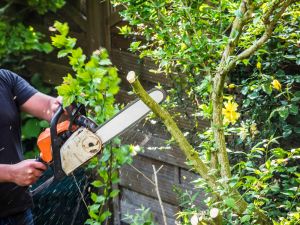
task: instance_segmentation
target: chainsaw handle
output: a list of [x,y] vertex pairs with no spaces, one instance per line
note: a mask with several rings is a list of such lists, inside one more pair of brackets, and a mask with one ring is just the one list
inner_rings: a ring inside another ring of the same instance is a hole
[[55,178],[59,178],[64,176],[64,174],[61,167],[60,148],[62,144],[61,140],[58,137],[57,127],[60,117],[63,115],[64,111],[63,107],[64,106],[60,105],[52,118],[50,124],[51,144],[53,160],[53,164],[54,174]]
[[61,116],[64,112],[63,106],[61,105],[60,104],[57,110],[53,116],[50,122],[50,126],[51,136],[57,136],[57,125],[59,120]]

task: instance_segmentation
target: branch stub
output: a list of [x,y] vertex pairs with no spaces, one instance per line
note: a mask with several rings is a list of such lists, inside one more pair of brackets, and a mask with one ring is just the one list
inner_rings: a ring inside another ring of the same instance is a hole
[[136,75],[134,71],[130,71],[129,73],[128,71],[127,77],[126,77],[128,81],[130,84],[134,83],[136,79]]

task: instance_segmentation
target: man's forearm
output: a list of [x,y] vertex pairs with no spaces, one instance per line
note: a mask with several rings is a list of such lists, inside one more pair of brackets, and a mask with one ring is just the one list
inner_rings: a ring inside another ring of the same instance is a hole
[[58,107],[61,103],[61,99],[60,98],[56,98],[41,93],[37,93],[34,95],[21,106],[22,111],[24,111],[34,116],[39,118],[44,119],[50,122],[51,119]]

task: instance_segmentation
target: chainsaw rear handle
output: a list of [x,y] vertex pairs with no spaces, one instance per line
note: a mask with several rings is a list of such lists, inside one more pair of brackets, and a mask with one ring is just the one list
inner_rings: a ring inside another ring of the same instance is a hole
[[63,105],[59,105],[58,109],[57,110],[52,118],[50,122],[50,133],[52,138],[55,137],[57,137],[58,132],[57,131],[57,125],[60,118],[64,112],[64,110],[62,106]]
[[62,105],[60,105],[52,118],[50,124],[51,145],[53,161],[53,165],[52,166],[54,174],[55,179],[58,179],[64,177],[65,175],[62,169],[61,164],[60,152],[60,148],[63,143],[62,142],[60,138],[59,140],[58,134],[57,127],[59,120],[64,113],[64,110]]

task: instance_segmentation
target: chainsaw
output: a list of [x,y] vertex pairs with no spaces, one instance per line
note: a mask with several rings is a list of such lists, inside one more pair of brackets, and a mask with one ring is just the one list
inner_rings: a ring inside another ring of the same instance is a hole
[[[38,138],[37,145],[41,154],[37,160],[44,163],[52,168],[53,172],[53,176],[47,180],[42,184],[32,191],[33,195],[50,185],[54,180],[58,180],[73,173],[78,168],[95,156],[101,153],[104,146],[115,137],[123,133],[136,124],[148,114],[151,110],[142,101],[137,99],[128,105],[109,120],[100,126],[86,116],[85,107],[81,104],[78,105],[74,104],[65,109],[61,106],[59,106],[50,123],[50,127],[40,134]],[[161,103],[165,98],[165,92],[159,89],[154,89],[148,92],[151,98],[158,103]],[[59,122],[63,114],[67,114],[67,121]]]

